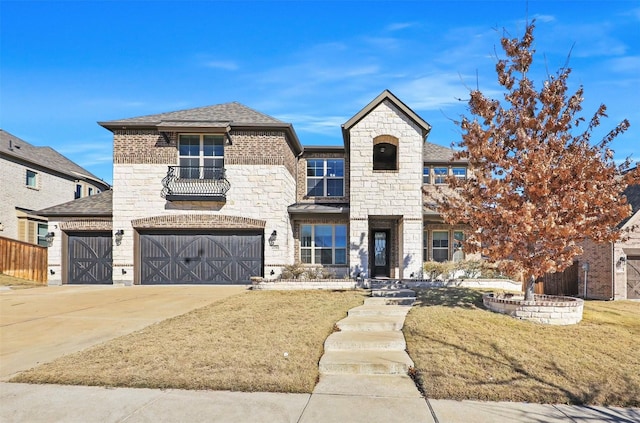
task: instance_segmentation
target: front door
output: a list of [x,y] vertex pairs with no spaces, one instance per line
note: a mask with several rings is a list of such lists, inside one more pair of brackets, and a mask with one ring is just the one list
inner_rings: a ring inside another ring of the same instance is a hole
[[389,238],[390,230],[373,230],[371,235],[373,251],[372,260],[372,277],[390,277],[389,248]]

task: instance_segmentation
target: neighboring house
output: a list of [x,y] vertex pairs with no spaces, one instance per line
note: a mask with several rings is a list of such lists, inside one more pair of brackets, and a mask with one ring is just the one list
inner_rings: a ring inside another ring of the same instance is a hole
[[618,226],[623,229],[637,228],[633,231],[628,233],[628,239],[622,242],[598,244],[588,240],[583,244],[584,254],[578,258],[578,296],[595,299],[640,299],[640,185],[631,185],[623,192],[632,208],[632,215]]
[[[275,280],[285,266],[301,261],[305,266],[328,268],[338,276],[363,277],[419,278],[424,260],[446,261],[463,255],[453,247],[463,236],[463,227],[446,225],[432,207],[429,193],[438,185],[444,185],[446,175],[467,176],[467,162],[452,162],[453,150],[425,142],[431,126],[389,91],[383,92],[342,126],[344,146],[302,146],[292,126],[235,102],[213,106],[99,123],[114,134],[113,192],[42,211],[56,227],[55,238],[59,245],[50,249],[51,283],[85,283],[89,281],[112,283],[103,277],[111,271],[113,283],[136,284],[203,283],[248,283],[253,275]],[[85,269],[83,276],[73,273]]]
[[46,218],[33,212],[44,208],[109,189],[109,185],[97,177],[49,147],[37,147],[5,131],[0,129],[0,166],[2,170],[0,177],[0,236],[46,246],[45,236],[49,232]]

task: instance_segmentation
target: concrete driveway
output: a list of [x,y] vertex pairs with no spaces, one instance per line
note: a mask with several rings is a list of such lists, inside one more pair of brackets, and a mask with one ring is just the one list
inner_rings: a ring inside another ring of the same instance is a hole
[[17,373],[65,355],[135,331],[157,322],[176,316],[246,290],[247,286],[55,286],[29,289],[0,291],[0,380],[7,380]]

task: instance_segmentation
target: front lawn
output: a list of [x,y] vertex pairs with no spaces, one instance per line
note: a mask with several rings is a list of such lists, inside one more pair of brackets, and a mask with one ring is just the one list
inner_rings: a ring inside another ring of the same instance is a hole
[[15,382],[157,388],[166,388],[311,393],[319,377],[318,363],[323,351],[323,342],[333,331],[335,322],[346,317],[347,310],[363,303],[365,294],[361,291],[328,292],[315,290],[289,292],[249,291],[148,327],[142,330],[37,367],[16,376],[10,381]]
[[409,354],[415,363],[418,382],[428,398],[468,399],[494,401],[517,401],[537,403],[564,403],[640,407],[640,303],[628,301],[603,302],[597,301],[585,301],[583,322],[570,326],[548,326],[520,320],[485,310],[482,305],[482,292],[469,289],[444,288],[418,291],[418,301],[407,316],[404,329]]

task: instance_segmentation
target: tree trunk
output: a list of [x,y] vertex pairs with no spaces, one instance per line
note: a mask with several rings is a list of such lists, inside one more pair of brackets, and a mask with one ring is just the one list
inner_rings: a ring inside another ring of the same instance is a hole
[[525,295],[524,300],[527,301],[533,301],[534,299],[534,290],[535,278],[531,275],[527,281],[525,289]]

